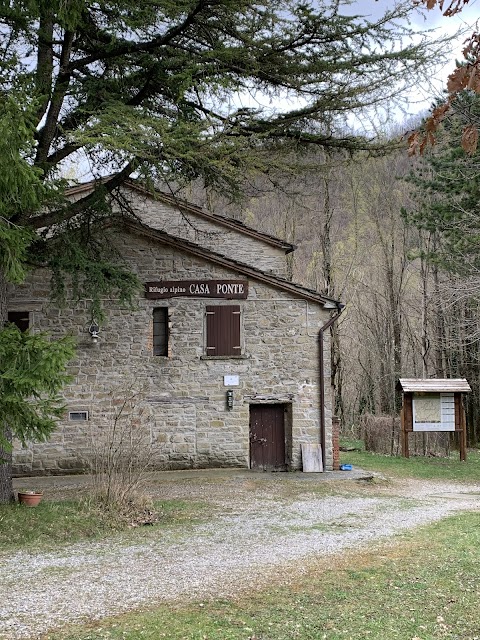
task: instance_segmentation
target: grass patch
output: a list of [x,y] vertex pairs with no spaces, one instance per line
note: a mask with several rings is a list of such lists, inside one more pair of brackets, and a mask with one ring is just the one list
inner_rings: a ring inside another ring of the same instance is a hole
[[[7,505],[0,505],[0,550],[15,550],[35,545],[36,550],[54,548],[59,545],[88,540],[100,539],[130,530],[128,522],[104,511],[93,503],[86,501],[43,501],[38,507],[32,508],[19,504]],[[155,503],[155,508],[159,515],[158,522],[152,527],[143,527],[135,529],[135,533],[141,529],[149,530],[180,525],[185,526],[189,523],[196,522],[205,517],[207,506],[202,503],[177,500],[169,500]]]
[[0,505],[0,549],[14,549],[33,545],[47,546],[100,537],[105,531],[106,524],[99,514],[84,509],[79,502],[73,501],[52,502],[44,501],[37,507],[31,508],[19,504],[9,505]]
[[369,470],[400,478],[438,479],[465,482],[480,482],[480,450],[469,450],[466,462],[460,462],[458,452],[453,453],[449,458],[413,456],[408,459],[399,456],[395,457],[362,451],[341,452],[341,463],[348,463]]
[[367,552],[351,553],[329,563],[327,559],[319,559],[318,564],[311,562],[305,574],[284,586],[256,592],[234,599],[197,602],[182,606],[160,606],[154,611],[124,615],[87,627],[76,627],[58,634],[49,634],[50,640],[130,640],[167,638],[171,640],[337,640],[344,639],[435,640],[441,639],[472,640],[479,638],[478,607],[480,592],[478,582],[478,568],[480,561],[480,513],[455,516],[403,536],[393,545],[380,545]]
[[357,450],[364,451],[364,441],[360,439],[349,438],[341,437],[341,447],[344,449],[353,450]]

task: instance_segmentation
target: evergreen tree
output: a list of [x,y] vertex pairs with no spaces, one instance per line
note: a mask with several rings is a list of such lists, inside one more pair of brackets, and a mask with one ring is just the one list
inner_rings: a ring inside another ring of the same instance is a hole
[[[423,257],[444,275],[445,285],[441,288],[442,298],[436,301],[436,306],[441,305],[442,330],[440,335],[432,335],[432,342],[443,356],[442,367],[449,377],[467,377],[474,392],[466,398],[467,410],[468,441],[471,446],[480,440],[478,397],[480,390],[479,326],[478,318],[480,277],[480,151],[476,149],[467,154],[462,147],[461,133],[467,123],[480,118],[480,96],[474,92],[466,91],[460,93],[437,131],[437,144],[420,159],[416,168],[407,179],[416,187],[416,208],[404,213],[406,220],[434,238],[429,250],[423,252]],[[439,321],[435,317],[432,322],[432,328]]]
[[437,132],[437,143],[418,163],[416,168],[407,179],[417,187],[417,209],[406,213],[407,219],[421,229],[436,233],[440,241],[430,253],[428,257],[447,270],[464,276],[476,274],[480,268],[480,150],[467,155],[461,145],[461,132],[467,121],[480,116],[480,97],[472,92],[463,92],[458,98]]
[[73,341],[67,337],[52,341],[46,336],[39,334],[22,333],[15,325],[8,325],[0,334],[0,486],[4,495],[4,501],[12,500],[13,496],[11,485],[11,439],[13,435],[24,444],[29,440],[42,441],[47,439],[55,426],[55,419],[63,415],[63,408],[58,392],[69,378],[65,371],[65,367],[74,354]]
[[[348,15],[349,0],[279,0],[275,2],[244,0],[123,0],[91,3],[83,0],[0,0],[0,151],[0,322],[6,317],[6,281],[19,282],[28,263],[52,268],[57,296],[65,295],[64,273],[74,277],[74,286],[97,304],[105,291],[129,300],[138,283],[108,251],[108,243],[96,229],[112,216],[111,198],[128,177],[136,176],[151,185],[157,180],[180,184],[199,178],[208,186],[238,198],[245,173],[269,171],[274,150],[287,152],[312,145],[339,150],[378,149],[382,146],[344,131],[348,115],[387,103],[416,82],[427,61],[437,57],[428,36],[412,38],[405,22],[413,8],[409,0],[376,19]],[[96,191],[72,203],[64,199],[65,176],[72,167],[81,172],[86,167],[99,182]]]

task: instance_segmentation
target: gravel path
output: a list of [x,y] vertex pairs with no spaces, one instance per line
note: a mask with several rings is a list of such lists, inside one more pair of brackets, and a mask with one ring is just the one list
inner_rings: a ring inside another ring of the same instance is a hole
[[219,476],[180,476],[156,488],[163,498],[183,498],[213,502],[217,514],[209,523],[143,531],[138,544],[115,542],[77,543],[54,551],[37,554],[24,551],[13,554],[0,553],[0,638],[11,640],[37,637],[56,626],[86,619],[95,619],[157,602],[227,596],[244,589],[255,588],[301,568],[301,561],[315,555],[324,557],[440,519],[455,511],[478,509],[480,504],[480,485],[473,486],[428,482],[407,482],[400,485],[363,485],[352,482],[336,483],[331,481],[330,487],[337,495],[320,496],[312,483],[287,474],[258,481],[250,476],[232,473]]

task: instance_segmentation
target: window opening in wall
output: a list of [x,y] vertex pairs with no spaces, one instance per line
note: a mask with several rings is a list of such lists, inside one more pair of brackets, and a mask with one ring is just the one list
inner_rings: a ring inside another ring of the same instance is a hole
[[206,356],[224,356],[241,355],[240,332],[240,305],[218,305],[218,306],[206,306],[206,332],[207,336],[206,351]]
[[168,356],[168,307],[160,307],[153,310],[153,355],[158,356]]
[[28,311],[15,311],[13,312],[8,312],[8,316],[7,318],[8,322],[14,324],[23,332],[29,330],[30,319],[30,315]]
[[69,414],[69,420],[74,421],[87,421],[89,417],[89,415],[88,411],[70,411]]

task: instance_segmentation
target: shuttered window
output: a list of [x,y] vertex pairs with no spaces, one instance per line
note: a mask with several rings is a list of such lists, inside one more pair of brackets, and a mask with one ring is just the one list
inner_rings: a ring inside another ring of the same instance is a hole
[[153,310],[153,355],[158,356],[168,356],[168,307],[160,307]]
[[206,356],[224,356],[241,355],[240,334],[240,305],[218,305],[218,306],[206,306],[206,329],[207,337]]

